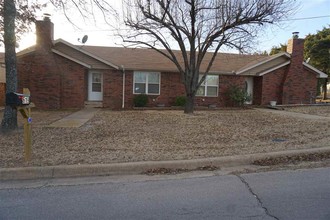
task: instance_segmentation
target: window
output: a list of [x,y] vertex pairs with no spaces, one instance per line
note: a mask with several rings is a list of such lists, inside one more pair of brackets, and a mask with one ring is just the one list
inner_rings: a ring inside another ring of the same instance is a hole
[[144,94],[159,95],[160,93],[160,73],[156,72],[134,72],[134,84],[133,93],[136,94]]
[[[218,96],[218,92],[219,76],[217,75],[207,75],[204,81],[199,88],[196,94],[198,96],[203,96],[216,97]],[[201,80],[202,76],[203,75],[200,75],[199,80]]]
[[92,92],[101,92],[102,88],[102,74],[100,73],[92,73]]

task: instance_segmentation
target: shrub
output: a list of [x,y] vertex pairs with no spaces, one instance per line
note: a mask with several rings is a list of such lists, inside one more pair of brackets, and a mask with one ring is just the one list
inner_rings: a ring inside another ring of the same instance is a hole
[[135,96],[134,95],[133,103],[134,101],[134,106],[137,107],[145,107],[147,105],[148,101],[148,96],[145,94],[140,94]]
[[232,102],[235,106],[243,106],[246,101],[250,101],[251,99],[250,95],[243,89],[235,85],[232,85],[227,91],[227,95]]
[[184,96],[177,96],[175,100],[175,106],[185,106],[186,102],[186,97]]

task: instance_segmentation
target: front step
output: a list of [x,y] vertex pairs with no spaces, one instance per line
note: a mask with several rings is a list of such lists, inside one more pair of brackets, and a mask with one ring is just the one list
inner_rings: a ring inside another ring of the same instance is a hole
[[96,108],[102,108],[103,106],[103,105],[102,101],[85,101],[85,107]]

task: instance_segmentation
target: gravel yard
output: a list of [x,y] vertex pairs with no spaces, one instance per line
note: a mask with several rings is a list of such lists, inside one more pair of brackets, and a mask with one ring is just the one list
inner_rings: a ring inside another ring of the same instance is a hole
[[299,107],[295,107],[285,108],[286,111],[302,113],[307,114],[323,116],[330,117],[330,105],[326,105],[328,106],[313,106]]
[[[196,111],[194,115],[186,115],[180,110],[154,111],[150,110],[140,111],[120,111],[100,110],[95,117],[80,128],[57,128],[47,127],[47,125],[73,112],[71,111],[47,111],[33,110],[33,144],[32,148],[33,154],[31,162],[27,163],[23,161],[23,125],[20,116],[19,129],[9,134],[0,134],[0,167],[38,166],[68,164],[83,164],[162,160],[190,159],[254,153],[329,146],[330,140],[330,120],[314,120],[297,118],[256,110],[248,109],[241,110]],[[323,107],[308,107],[290,108],[289,110],[326,116],[330,116],[330,106]],[[1,110],[0,120],[4,114]]]

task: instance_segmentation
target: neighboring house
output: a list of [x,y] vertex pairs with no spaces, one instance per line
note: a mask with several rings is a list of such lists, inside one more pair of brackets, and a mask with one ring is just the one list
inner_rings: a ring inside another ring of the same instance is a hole
[[[167,106],[173,105],[176,97],[185,95],[185,91],[180,76],[175,67],[168,59],[151,49],[133,49],[114,47],[76,46],[60,39],[53,41],[53,24],[48,17],[43,20],[36,22],[37,44],[32,47],[18,53],[18,76],[19,88],[28,87],[31,92],[31,98],[38,108],[47,109],[74,108],[83,108],[86,103],[96,102],[107,108],[116,109],[128,109],[133,107],[133,99],[135,95],[143,93],[149,96],[149,106],[160,104]],[[303,39],[289,39],[288,53],[281,53],[273,56],[232,54],[220,53],[216,58],[205,83],[200,87],[196,99],[196,105],[202,106],[215,105],[219,107],[228,105],[227,91],[230,86],[236,85],[246,89],[252,96],[251,105],[268,105],[270,101],[275,101],[279,104],[305,104],[314,103],[316,94],[317,80],[327,76],[303,61]],[[211,54],[207,54],[205,59],[209,61]],[[205,70],[205,65],[201,67],[201,71]]]
[[0,53],[0,106],[4,106],[5,104],[5,93],[6,79],[5,66],[4,57],[4,53]]

